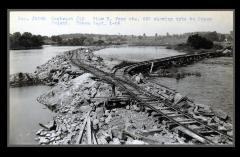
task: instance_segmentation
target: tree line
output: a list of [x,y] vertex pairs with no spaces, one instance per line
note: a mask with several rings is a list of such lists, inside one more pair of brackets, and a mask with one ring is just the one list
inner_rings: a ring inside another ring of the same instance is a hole
[[92,38],[94,37],[87,36],[83,36],[71,38],[66,38],[64,39],[60,36],[51,36],[51,40],[57,44],[57,45],[74,46],[97,46],[104,45],[115,44],[112,42],[110,42],[106,40],[96,39]]
[[[76,33],[78,34],[57,35],[54,35],[50,37],[38,35],[34,35],[28,32],[24,32],[22,35],[20,32],[16,32],[10,35],[10,49],[22,49],[41,48],[42,44],[47,44],[63,46],[90,46],[111,45],[128,44],[132,42],[142,42],[147,44],[151,44],[152,42],[171,43],[169,44],[176,42],[176,44],[180,42],[187,42],[191,47],[198,48],[209,48],[213,46],[212,42],[218,41],[219,42],[225,41],[227,38],[227,41],[233,41],[233,33],[227,34],[222,34],[215,32],[204,32],[189,33],[185,33],[181,35],[170,35],[168,32],[165,36],[161,36],[156,33],[153,37],[148,36],[144,33],[142,36],[112,35],[82,34]],[[197,33],[199,36],[194,35]],[[154,38],[154,42],[153,39],[151,39]]]
[[32,35],[32,34],[28,32],[24,32],[22,35],[20,32],[16,32],[12,34],[10,34],[10,49],[25,49],[40,48],[44,43],[44,37],[40,35]]

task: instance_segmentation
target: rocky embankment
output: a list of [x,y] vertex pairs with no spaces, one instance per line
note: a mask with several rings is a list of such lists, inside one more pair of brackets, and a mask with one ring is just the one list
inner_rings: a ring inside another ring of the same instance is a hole
[[[106,102],[112,95],[112,89],[110,85],[99,81],[95,81],[93,75],[86,73],[68,82],[59,84],[46,93],[42,95],[38,98],[38,101],[44,104],[57,113],[50,125],[40,125],[44,127],[36,132],[37,136],[36,140],[38,140],[40,144],[60,145],[67,144],[178,144],[184,141],[179,137],[177,133],[170,133],[163,125],[156,123],[157,119],[153,117],[146,112],[140,112],[140,108],[137,103],[127,101],[120,105],[115,105],[119,107],[113,107],[114,103],[109,102],[107,106]],[[116,92],[116,96],[120,97],[124,94],[117,88]],[[90,126],[86,128],[86,131],[83,129],[85,125]],[[89,135],[92,140],[89,141]]]
[[55,85],[59,82],[64,82],[72,79],[77,77],[84,73],[82,70],[80,70],[73,65],[70,60],[71,55],[76,52],[80,54],[81,54],[81,58],[88,63],[94,65],[98,65],[100,69],[104,64],[102,61],[103,59],[97,56],[93,57],[93,53],[91,52],[98,50],[105,48],[106,47],[92,47],[88,48],[80,48],[76,50],[64,52],[63,54],[59,55],[56,56],[50,59],[49,61],[42,65],[36,67],[36,69],[34,73],[21,73],[11,74],[10,77],[10,87],[18,87],[25,86],[42,84],[51,86]]
[[[104,60],[92,53],[104,47],[92,47],[90,48],[83,48],[66,52],[51,59],[46,63],[38,67],[33,74],[18,74],[11,75],[11,86],[19,86],[30,85],[40,83],[53,86],[50,90],[37,98],[37,101],[45,105],[55,113],[53,120],[46,124],[39,122],[40,128],[36,133],[36,140],[42,145],[90,144],[115,144],[119,145],[124,144],[196,144],[196,142],[188,137],[180,135],[177,130],[168,131],[168,125],[163,121],[159,121],[159,118],[155,116],[153,112],[146,110],[142,112],[138,103],[128,99],[124,99],[120,101],[115,101],[111,85],[101,81],[91,74],[87,73],[72,64],[70,58],[73,53],[77,53],[78,59],[87,64],[108,72],[112,72],[114,67],[116,67],[116,62]],[[178,105],[188,112],[193,114],[198,118],[204,119],[207,115],[207,121],[221,129],[228,130],[227,133],[231,135],[232,126],[225,117],[219,118],[215,113],[212,117],[212,112],[202,105],[191,104],[189,108],[185,108],[183,104],[179,103]],[[164,91],[162,87],[159,87],[154,84],[149,84],[144,81],[144,75],[131,78],[143,88],[149,92],[156,94],[162,93],[168,96],[169,92]],[[116,97],[126,97],[125,93],[116,87]],[[221,144],[225,144],[228,142],[220,137],[214,140]],[[179,95],[172,93],[171,97],[173,101],[179,100]],[[219,116],[225,116],[220,113]],[[201,115],[205,112],[207,114]]]

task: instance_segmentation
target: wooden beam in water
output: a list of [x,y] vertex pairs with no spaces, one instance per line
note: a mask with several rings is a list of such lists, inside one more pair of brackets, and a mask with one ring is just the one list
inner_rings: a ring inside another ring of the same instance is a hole
[[153,65],[154,67],[154,62],[152,62],[151,65],[150,72],[148,73],[152,73]]

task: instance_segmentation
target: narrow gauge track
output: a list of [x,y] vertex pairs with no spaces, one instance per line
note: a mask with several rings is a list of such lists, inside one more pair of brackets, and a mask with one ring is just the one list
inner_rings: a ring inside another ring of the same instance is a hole
[[[192,134],[194,134],[196,138],[200,143],[209,144],[218,144],[213,141],[205,136],[198,130],[190,128],[191,124],[200,124],[200,129],[204,129],[218,134],[225,137],[231,141],[232,141],[232,137],[228,135],[223,133],[216,129],[209,126],[185,113],[184,113],[178,109],[172,107],[170,102],[163,99],[145,91],[138,86],[134,83],[127,77],[129,69],[137,65],[135,64],[131,65],[127,67],[115,71],[115,75],[117,73],[121,75],[114,76],[114,74],[110,74],[94,67],[83,63],[78,57],[78,53],[73,53],[71,57],[71,61],[77,66],[82,69],[93,74],[98,77],[108,82],[117,86],[122,90],[126,91],[131,97],[133,99],[139,103],[139,105],[143,106],[152,110],[161,115],[160,116],[160,117],[164,117],[166,119],[174,125],[185,129]],[[185,121],[180,121],[176,118],[180,117],[180,116],[185,118],[187,120]],[[172,110],[171,114],[164,112],[167,108],[167,110],[171,109]],[[192,123],[186,123],[186,121],[192,121],[190,122]],[[146,62],[142,64],[145,64],[149,62]]]

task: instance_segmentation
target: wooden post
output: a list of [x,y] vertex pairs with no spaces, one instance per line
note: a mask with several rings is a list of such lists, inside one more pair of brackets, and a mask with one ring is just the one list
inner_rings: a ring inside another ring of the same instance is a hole
[[98,144],[94,133],[92,131],[93,144]]
[[114,98],[116,96],[115,85],[116,84],[112,84],[112,92]]
[[151,65],[150,73],[152,73],[153,65],[154,67],[154,62],[152,62]]

